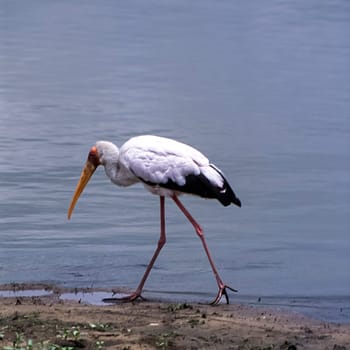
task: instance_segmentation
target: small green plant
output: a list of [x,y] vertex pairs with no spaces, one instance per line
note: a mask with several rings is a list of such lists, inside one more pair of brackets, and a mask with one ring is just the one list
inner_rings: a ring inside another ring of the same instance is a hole
[[5,336],[5,330],[8,329],[8,326],[5,326],[1,328],[0,331],[0,340],[4,340]]
[[46,347],[41,348],[41,350],[73,350],[77,349],[75,347],[67,346],[61,346],[56,344],[52,344],[48,343]]
[[98,340],[97,342],[96,340],[96,350],[101,350],[104,344],[104,341],[102,341]]
[[163,349],[166,349],[173,346],[174,344],[174,339],[177,334],[174,332],[166,332],[168,333],[163,333],[159,335],[156,341],[156,347]]
[[60,338],[66,341],[68,340],[72,340],[76,342],[79,341],[81,333],[80,332],[80,328],[77,326],[73,326],[70,328],[64,328],[64,330],[59,332],[59,333],[56,338]]
[[106,331],[110,326],[109,324],[99,323],[90,323],[89,326],[91,329],[102,332]]
[[27,341],[27,345],[26,345],[25,349],[30,350],[34,349],[33,348],[33,343],[32,339],[28,339]]
[[12,344],[12,346],[5,346],[1,349],[6,350],[33,350],[33,343],[31,339],[25,341],[22,334],[17,332],[14,340]]
[[77,341],[80,339],[80,328],[76,326],[73,326],[71,330],[71,333],[74,340]]
[[[0,346],[0,350],[76,350],[78,346],[74,346],[80,342],[81,335],[80,326],[73,326],[70,328],[66,328],[61,331],[57,334],[57,338],[61,338],[64,342],[62,345],[53,343],[48,340],[44,340],[34,344],[33,339],[25,339],[23,334],[17,332],[13,341],[11,345]],[[96,341],[96,350],[102,350],[104,343],[103,341]],[[5,340],[5,332],[3,327],[0,331],[0,341]]]
[[67,340],[69,336],[69,330],[70,329],[66,328],[62,331],[59,331],[59,332],[56,337],[64,340]]

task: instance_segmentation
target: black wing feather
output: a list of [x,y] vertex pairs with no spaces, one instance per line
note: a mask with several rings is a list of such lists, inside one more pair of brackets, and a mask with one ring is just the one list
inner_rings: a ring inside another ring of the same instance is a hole
[[241,207],[241,202],[234,192],[226,179],[220,171],[214,166],[210,165],[212,168],[220,174],[224,181],[223,187],[219,187],[212,184],[208,178],[201,173],[197,175],[190,174],[185,177],[186,181],[184,185],[180,186],[175,181],[169,180],[165,183],[156,184],[148,181],[146,181],[140,178],[141,181],[150,186],[156,186],[166,188],[172,190],[195,195],[205,198],[215,199],[219,200],[222,205],[227,206],[232,203],[240,207]]

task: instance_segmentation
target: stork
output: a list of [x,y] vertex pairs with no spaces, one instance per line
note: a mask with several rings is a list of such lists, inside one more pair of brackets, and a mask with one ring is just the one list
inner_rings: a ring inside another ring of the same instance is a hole
[[225,207],[231,204],[241,207],[241,202],[232,189],[222,172],[205,157],[201,152],[190,146],[172,139],[150,135],[144,135],[131,138],[119,150],[116,145],[108,141],[98,141],[91,149],[77,185],[68,210],[68,219],[70,219],[78,199],[97,167],[103,165],[107,176],[113,183],[119,186],[128,186],[141,182],[147,190],[160,197],[160,237],[155,251],[137,288],[132,294],[120,299],[124,301],[133,301],[140,298],[146,280],[162,248],[166,242],[165,219],[165,197],[171,198],[193,226],[202,243],[218,285],[218,294],[211,304],[218,305],[223,295],[229,305],[227,289],[236,292],[236,290],[225,284],[219,274],[209,251],[202,228],[180,201],[179,196],[183,194],[190,194],[205,198],[216,199]]

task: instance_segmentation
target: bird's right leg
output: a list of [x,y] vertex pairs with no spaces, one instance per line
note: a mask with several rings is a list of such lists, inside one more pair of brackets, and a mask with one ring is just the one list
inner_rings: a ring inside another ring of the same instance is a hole
[[208,248],[204,235],[203,231],[201,227],[184,206],[175,194],[172,198],[176,204],[179,208],[192,224],[197,234],[201,240],[206,254],[217,282],[219,289],[216,297],[212,303],[211,301],[211,305],[215,305],[219,304],[220,300],[224,296],[228,305],[229,303],[229,299],[228,294],[226,288],[234,292],[238,292],[235,289],[225,284],[222,280],[217,270]]
[[149,263],[145,272],[135,292],[130,295],[126,297],[121,299],[121,301],[133,301],[139,298],[142,298],[141,294],[145,283],[152,268],[160,252],[160,251],[165,244],[166,243],[165,222],[165,200],[164,196],[160,196],[160,236],[157,247],[152,258]]

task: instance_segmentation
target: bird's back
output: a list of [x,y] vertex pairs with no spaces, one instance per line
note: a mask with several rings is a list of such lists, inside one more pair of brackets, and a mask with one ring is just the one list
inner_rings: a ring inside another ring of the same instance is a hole
[[184,193],[196,195],[205,198],[216,198],[225,206],[233,203],[240,206],[241,204],[229,184],[220,170],[209,162],[209,161],[201,152],[190,146],[180,142],[171,139],[149,135],[145,135],[132,138],[123,145],[120,150],[120,162],[129,168],[130,171],[145,184],[153,188],[163,188],[174,191],[174,193]]

